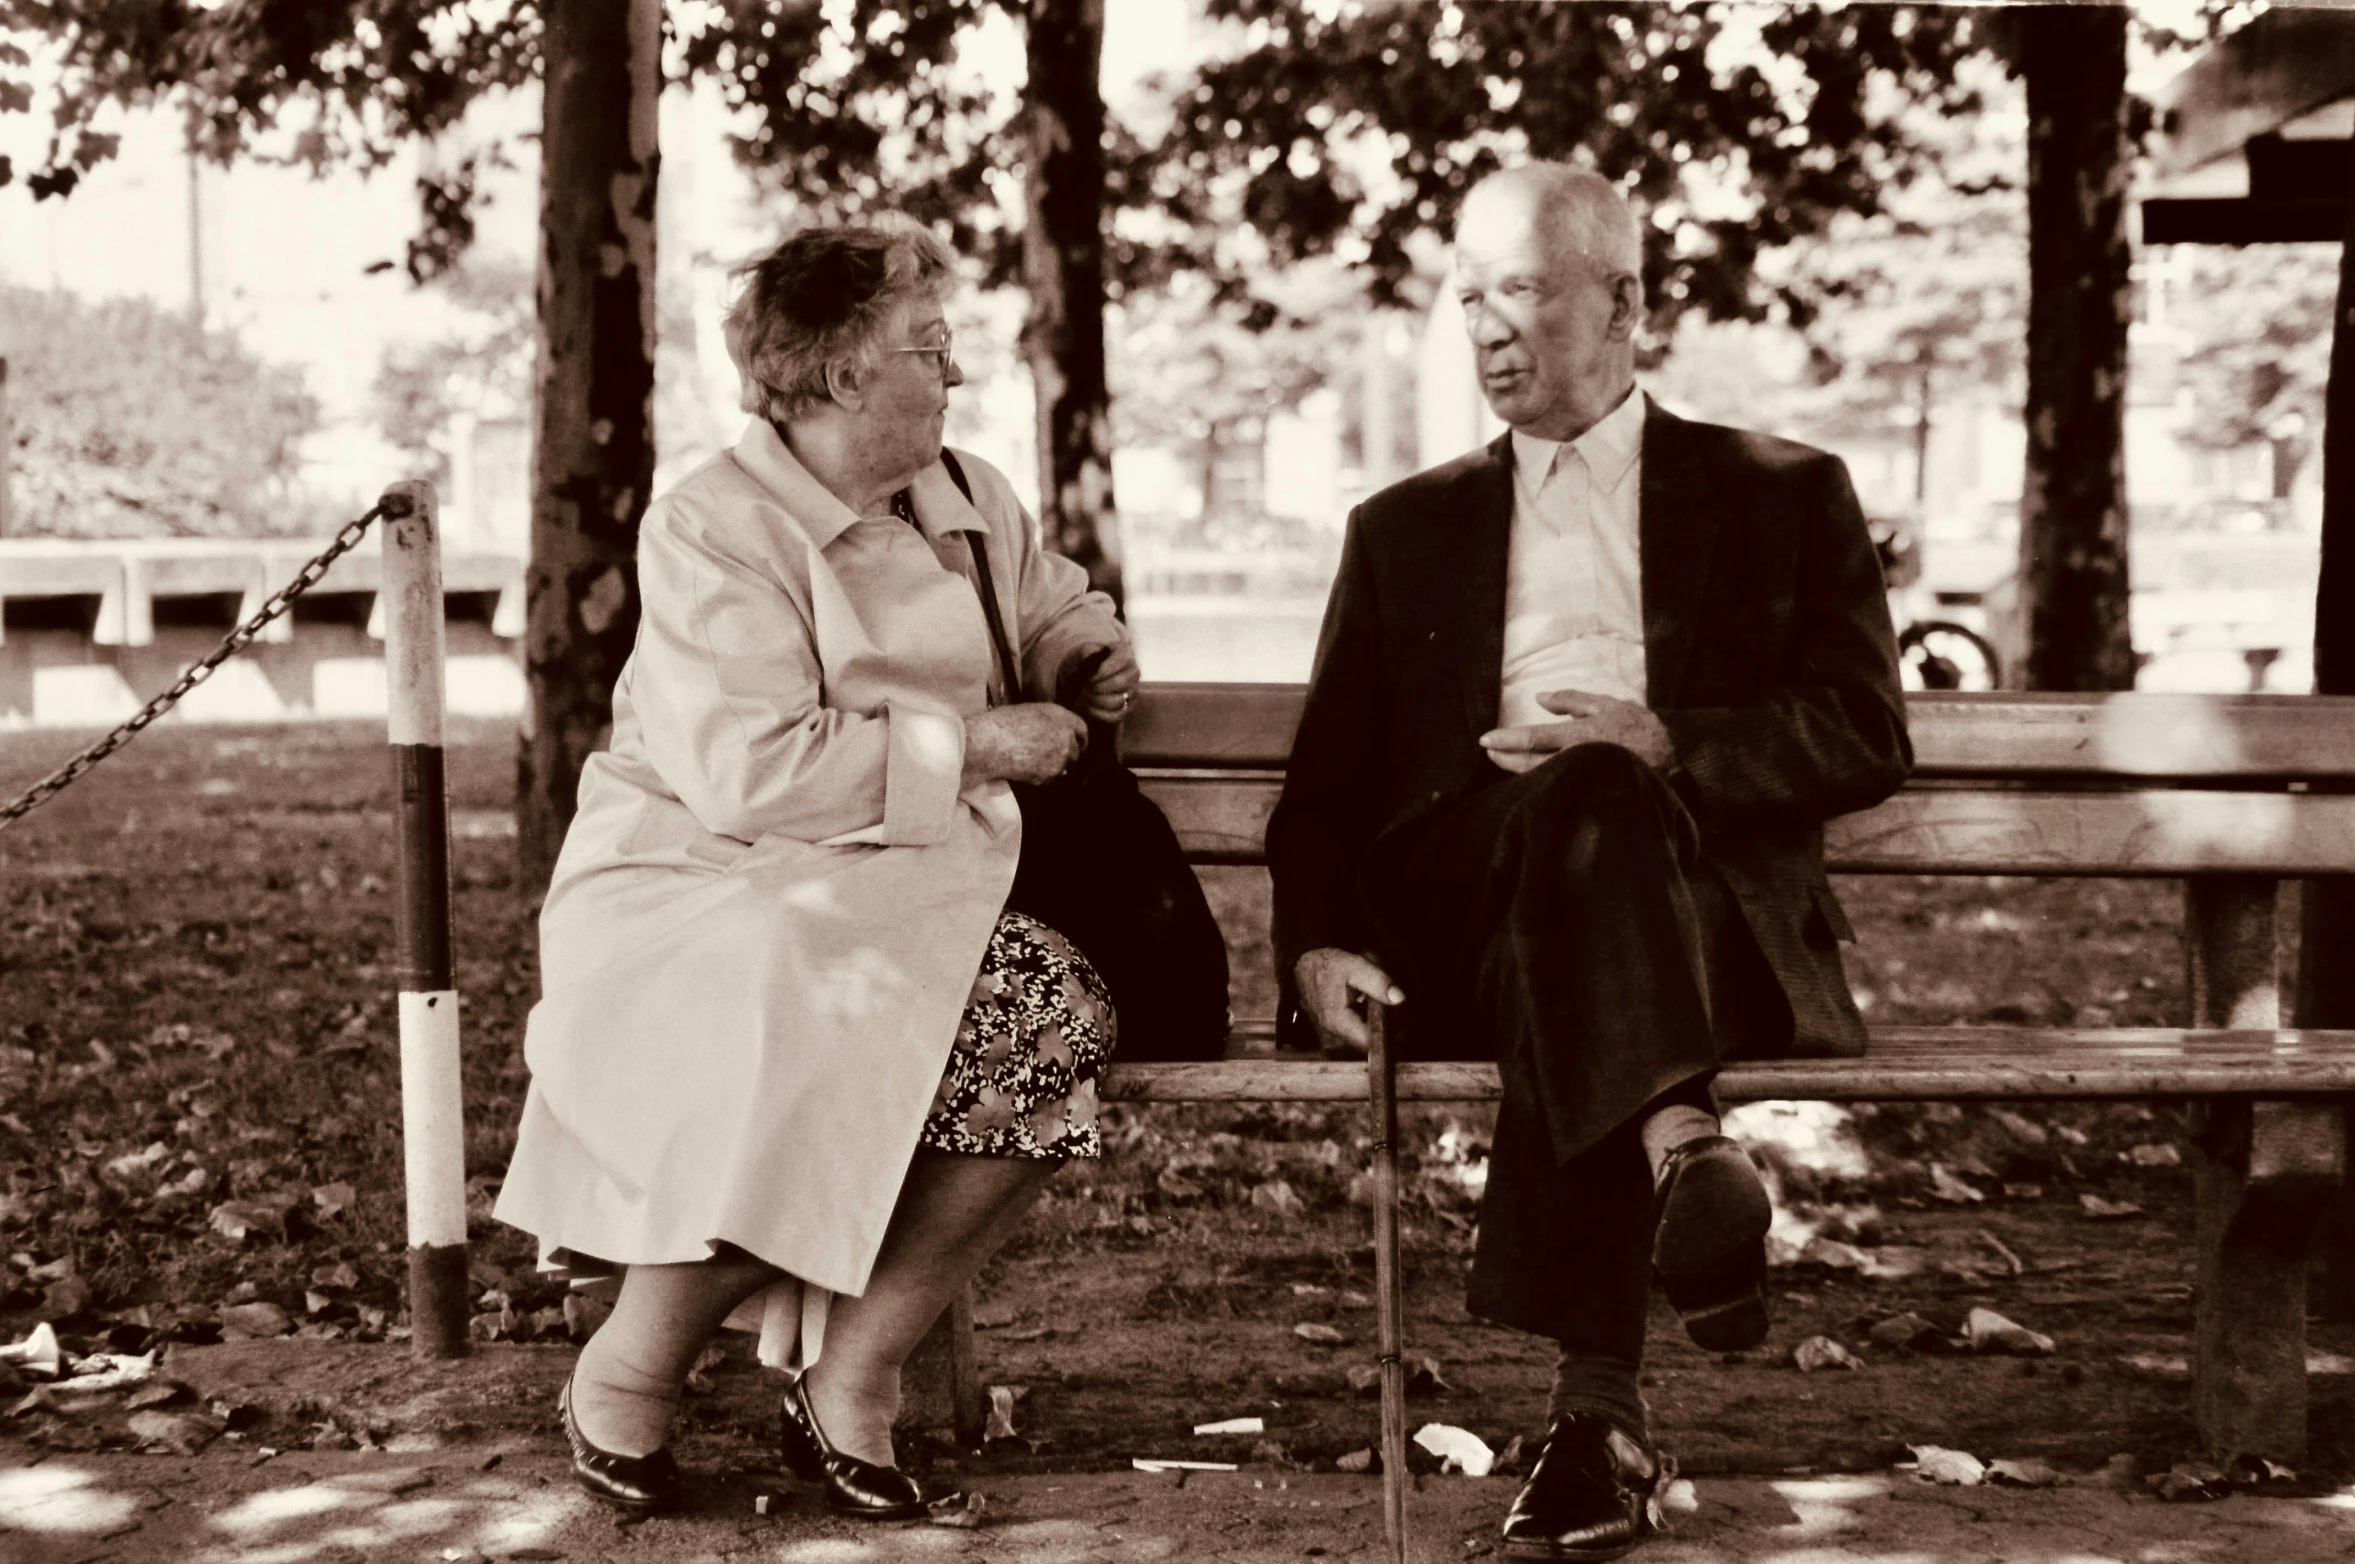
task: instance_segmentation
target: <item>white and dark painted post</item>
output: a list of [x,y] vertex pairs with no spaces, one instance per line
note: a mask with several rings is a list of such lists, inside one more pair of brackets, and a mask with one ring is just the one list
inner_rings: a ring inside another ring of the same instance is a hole
[[445,640],[436,497],[430,484],[410,480],[385,491],[382,541],[389,736],[396,788],[396,959],[408,1232],[409,1298],[414,1350],[421,1356],[448,1358],[468,1353],[469,1285],[459,1018],[452,969],[449,827],[443,751]]

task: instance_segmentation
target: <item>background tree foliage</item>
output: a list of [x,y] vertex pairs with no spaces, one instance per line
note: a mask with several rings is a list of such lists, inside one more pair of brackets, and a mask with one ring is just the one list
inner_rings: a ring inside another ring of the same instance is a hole
[[1458,201],[1475,180],[1520,156],[1587,162],[1623,186],[1647,214],[1646,283],[1660,329],[1693,307],[1722,318],[1759,318],[1777,303],[1803,317],[1812,307],[1806,297],[1761,286],[1756,262],[1767,250],[1819,234],[1836,213],[1876,211],[1883,191],[1908,176],[1923,152],[1898,110],[1913,103],[1966,114],[1978,101],[1954,67],[1978,42],[1968,13],[1907,6],[1749,8],[1507,3],[1499,0],[1344,5],[1328,17],[1278,0],[1209,0],[1208,11],[1227,27],[1230,48],[1177,95],[1172,131],[1141,172],[1155,204],[1189,223],[1181,244],[1161,247],[1172,263],[1206,265],[1228,277],[1260,256],[1277,265],[1326,252],[1363,267],[1375,302],[1419,305]]
[[93,303],[59,293],[0,287],[0,357],[8,361],[12,436],[13,530],[20,535],[106,537],[298,535],[316,529],[320,519],[295,494],[301,442],[319,425],[319,409],[296,369],[256,360],[230,333],[201,330],[183,315],[134,298]]
[[2321,442],[2340,256],[2334,244],[2191,248],[2186,277],[2168,309],[2187,337],[2180,368],[2201,415],[2186,433],[2196,442],[2221,449],[2265,441],[2273,447],[2275,495],[2285,496]]

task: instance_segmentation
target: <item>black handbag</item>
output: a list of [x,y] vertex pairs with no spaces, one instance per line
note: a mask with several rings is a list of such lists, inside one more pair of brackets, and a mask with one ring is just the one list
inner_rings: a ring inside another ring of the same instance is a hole
[[[1117,755],[1117,725],[1090,722],[1087,748],[1066,774],[1049,783],[1012,785],[1023,815],[1023,844],[1008,907],[1051,927],[1078,947],[1108,985],[1117,1010],[1117,1059],[1128,1062],[1211,1060],[1223,1056],[1229,1029],[1228,964],[1224,938],[1171,826]],[[985,540],[969,531],[978,588],[1009,700],[1020,700],[1024,687],[999,608]],[[1084,715],[1085,692],[1108,649],[1062,669],[1054,700]],[[956,459],[944,451],[944,465],[969,501],[972,492]]]

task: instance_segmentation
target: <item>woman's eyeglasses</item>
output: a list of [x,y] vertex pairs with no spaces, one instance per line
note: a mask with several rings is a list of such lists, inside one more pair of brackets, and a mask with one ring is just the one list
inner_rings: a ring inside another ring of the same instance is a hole
[[926,355],[932,359],[937,372],[945,378],[954,362],[953,336],[945,330],[937,343],[923,346],[900,347],[889,350],[894,353]]

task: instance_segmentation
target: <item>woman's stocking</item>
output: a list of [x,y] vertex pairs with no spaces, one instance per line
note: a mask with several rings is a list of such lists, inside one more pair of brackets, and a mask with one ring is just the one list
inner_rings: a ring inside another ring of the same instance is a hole
[[1051,1160],[954,1154],[923,1148],[915,1154],[865,1294],[857,1298],[837,1297],[830,1306],[821,1355],[807,1375],[811,1404],[823,1432],[837,1449],[877,1464],[894,1464],[890,1430],[899,1407],[899,1368],[947,1304],[1003,1243],[1061,1163]]
[[705,1262],[629,1267],[613,1313],[582,1350],[573,1376],[572,1407],[582,1434],[598,1448],[620,1455],[641,1456],[663,1447],[688,1372],[715,1330],[742,1299],[778,1278],[780,1271],[729,1249]]

